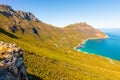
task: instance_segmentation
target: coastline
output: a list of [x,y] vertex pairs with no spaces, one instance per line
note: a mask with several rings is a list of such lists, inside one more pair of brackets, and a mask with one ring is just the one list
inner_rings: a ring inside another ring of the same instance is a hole
[[[77,43],[79,44],[72,49],[79,51],[76,49],[79,47],[83,47],[81,45],[85,44],[88,40],[92,40],[99,39],[106,39],[110,37],[108,35],[104,35],[106,36],[102,37],[90,38],[84,40],[80,43]],[[78,50],[81,52],[83,51]]]
[[[106,35],[103,37],[91,38],[86,39],[81,42],[81,43],[74,47],[75,50],[81,52],[85,54],[96,55],[95,53],[86,52],[81,50],[76,49],[81,46],[81,45],[87,43],[85,42],[89,40],[100,39],[104,39],[111,38],[107,35]],[[105,58],[106,58],[111,64],[116,65],[113,60],[115,59],[111,59],[111,58],[100,55],[97,55]]]
[[115,59],[111,59],[111,58],[100,55],[98,55],[94,53],[85,52],[80,50],[76,50],[85,54],[95,55],[106,58],[110,63],[116,65],[113,61]]

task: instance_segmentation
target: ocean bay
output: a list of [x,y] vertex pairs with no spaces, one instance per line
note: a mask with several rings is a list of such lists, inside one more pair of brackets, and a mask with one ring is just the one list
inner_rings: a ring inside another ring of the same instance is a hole
[[102,39],[92,39],[88,40],[83,44],[81,45],[84,47],[77,48],[78,51],[87,52],[89,54],[95,54],[106,57],[116,60],[120,60],[120,31],[119,33],[120,29],[102,29],[102,31],[106,33],[109,37],[110,38]]

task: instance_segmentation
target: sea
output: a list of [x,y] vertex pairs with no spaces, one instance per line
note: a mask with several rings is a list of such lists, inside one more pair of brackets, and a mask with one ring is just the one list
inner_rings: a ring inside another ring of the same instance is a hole
[[120,61],[120,28],[114,28],[110,29],[99,29],[108,35],[109,37],[110,38],[103,39],[99,39],[87,40],[83,45],[82,43],[82,47],[78,47],[77,49],[78,51],[87,52],[89,54],[94,54],[106,57],[111,59]]

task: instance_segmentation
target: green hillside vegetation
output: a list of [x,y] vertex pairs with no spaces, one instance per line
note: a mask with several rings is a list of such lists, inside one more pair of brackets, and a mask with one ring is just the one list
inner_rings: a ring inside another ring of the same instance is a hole
[[101,38],[105,36],[105,34],[99,31],[94,29],[89,25],[85,23],[82,23],[72,24],[63,28],[58,28],[54,26],[46,24],[41,21],[35,22],[37,21],[28,21],[19,17],[17,18],[11,17],[7,17],[1,14],[0,15],[0,41],[3,41],[11,43],[15,43],[22,48],[23,48],[24,52],[25,62],[27,68],[27,72],[30,80],[119,80],[120,78],[120,63],[119,61],[111,60],[107,59],[107,58],[96,55],[92,55],[81,52],[74,50],[75,45],[76,46],[84,40],[90,38]]

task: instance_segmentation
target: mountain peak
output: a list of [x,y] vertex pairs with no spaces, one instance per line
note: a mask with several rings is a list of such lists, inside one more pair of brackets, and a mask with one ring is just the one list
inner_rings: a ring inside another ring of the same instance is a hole
[[20,10],[16,10],[16,14],[17,13],[23,18],[29,21],[31,20],[34,21],[40,21],[30,12],[24,12]]
[[81,22],[79,23],[71,24],[67,26],[66,27],[66,28],[77,29],[93,29],[92,26],[89,25],[85,22]]
[[82,25],[89,25],[85,22],[78,22],[80,23],[70,24],[73,25],[79,26]]
[[13,10],[11,6],[3,4],[0,4],[0,10]]
[[15,19],[16,22],[19,22],[17,21],[16,20],[19,20],[20,18],[24,19],[28,21],[40,21],[30,12],[24,12],[20,10],[16,10],[12,9],[12,7],[8,5],[0,4],[0,13],[7,17],[13,17]]

